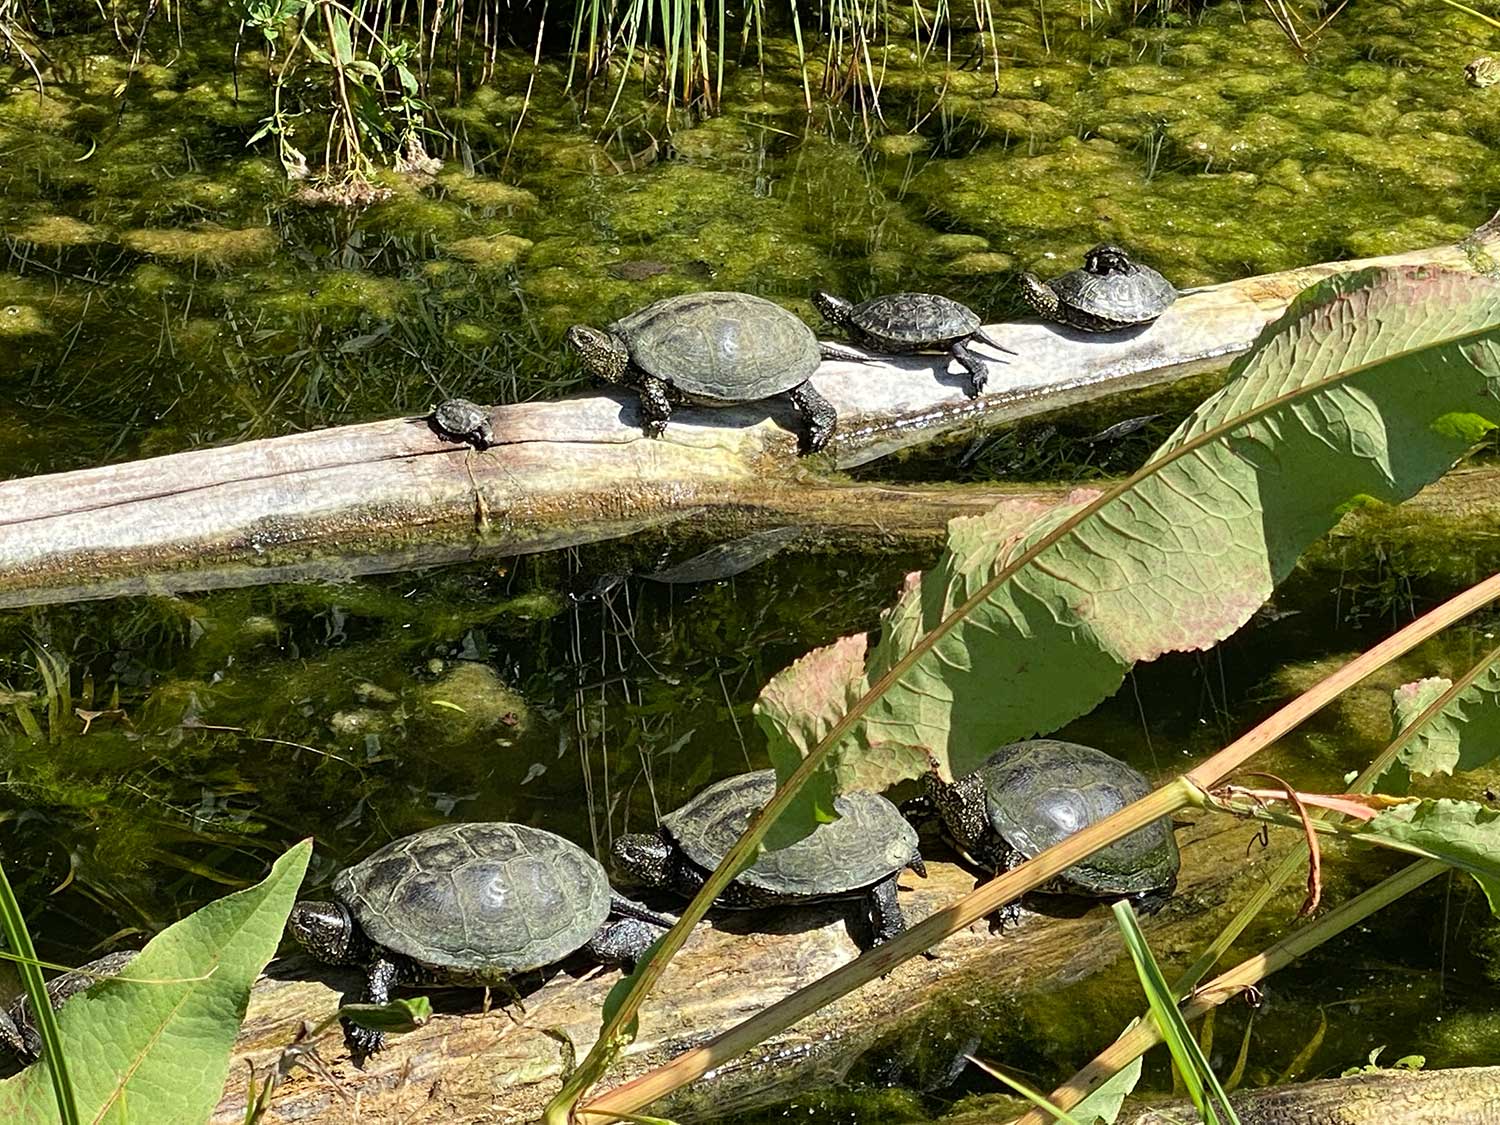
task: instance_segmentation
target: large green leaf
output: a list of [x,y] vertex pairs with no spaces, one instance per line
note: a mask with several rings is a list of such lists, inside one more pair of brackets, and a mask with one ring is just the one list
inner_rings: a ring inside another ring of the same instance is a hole
[[1481,767],[1500,755],[1500,650],[1493,652],[1464,675],[1455,692],[1453,681],[1436,676],[1400,686],[1393,695],[1394,719],[1398,732],[1403,732],[1434,704],[1449,696],[1439,709],[1411,733],[1380,784],[1384,792],[1406,792],[1411,775],[1451,774]]
[[[59,1025],[81,1114],[85,1120],[104,1123],[205,1121],[222,1094],[232,1048],[254,982],[276,950],[311,853],[311,844],[303,841],[281,857],[263,882],[214,902],[159,933],[128,966],[126,980],[108,980],[71,999],[59,1014]],[[58,1118],[44,1061],[0,1083],[0,1122],[53,1123]]]
[[1474,877],[1486,894],[1493,913],[1500,917],[1500,811],[1471,802],[1441,799],[1413,802],[1386,810],[1353,833],[1354,838],[1434,859],[1466,871]]
[[835,756],[841,784],[858,775],[859,747],[928,747],[955,775],[969,771],[1001,743],[1055,729],[1114,693],[1132,664],[1170,651],[1208,648],[1239,628],[1290,570],[1304,548],[1332,527],[1351,503],[1399,502],[1442,474],[1500,415],[1500,285],[1451,270],[1368,270],[1324,281],[1301,295],[1230,371],[1225,387],[1196,410],[1139,473],[1104,494],[1081,494],[1039,515],[1015,504],[951,524],[948,548],[936,566],[911,585],[888,616],[863,674],[870,685],[891,679]]

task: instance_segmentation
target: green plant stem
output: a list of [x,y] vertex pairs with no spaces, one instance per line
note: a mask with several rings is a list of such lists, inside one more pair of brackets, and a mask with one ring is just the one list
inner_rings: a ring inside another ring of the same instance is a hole
[[0,864],[0,927],[11,950],[18,955],[15,963],[31,1004],[32,1016],[43,1046],[42,1059],[48,1069],[62,1125],[78,1125],[80,1119],[55,1014],[41,972],[36,963],[36,954],[20,908],[4,870]]
[[[1336,671],[1186,775],[989,882],[885,944],[878,947],[663,1066],[588,1101],[589,1113],[612,1111],[633,1112],[723,1064],[814,1011],[875,978],[1052,877],[1080,859],[1160,817],[1198,803],[1200,795],[1374,671],[1500,595],[1500,574],[1496,574],[1422,616]],[[710,902],[754,854],[755,841],[790,802],[793,792],[813,772],[826,749],[844,736],[860,707],[856,705],[808,756],[767,805],[662,943],[674,953]],[[664,966],[658,956],[639,982],[605,1032],[617,1035],[625,1028],[621,1013],[632,1019],[639,1005],[630,1000],[657,979]],[[916,660],[916,647],[873,686],[861,704],[866,704]],[[551,1116],[546,1125],[560,1125],[567,1116]]]
[[[1210,981],[1179,1007],[1185,1020],[1190,1022],[1254,986],[1260,981],[1451,868],[1435,860],[1420,860],[1345,903]],[[1059,1108],[1068,1109],[1114,1074],[1163,1040],[1154,1021],[1142,1020],[1123,1034],[1073,1079],[1053,1093],[1049,1100]],[[1048,1118],[1032,1110],[1010,1125],[1047,1125]]]

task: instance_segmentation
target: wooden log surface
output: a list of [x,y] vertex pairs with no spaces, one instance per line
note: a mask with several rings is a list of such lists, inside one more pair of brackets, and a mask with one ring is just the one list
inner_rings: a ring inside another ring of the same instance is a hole
[[[1500,1125],[1500,1066],[1421,1071],[1391,1069],[1345,1077],[1236,1093],[1231,1098],[1242,1125]],[[1198,1125],[1201,1119],[1189,1103],[1130,1110],[1120,1119],[1120,1125]]]
[[1057,325],[1023,322],[989,327],[1016,354],[993,364],[987,393],[972,401],[939,357],[906,357],[869,364],[825,363],[813,381],[840,412],[840,429],[825,456],[797,459],[791,409],[776,402],[720,410],[682,409],[660,441],[643,437],[633,394],[600,393],[498,407],[491,412],[497,444],[482,453],[440,439],[422,419],[407,418],[322,430],[80,471],[0,482],[0,607],[384,571],[450,561],[484,553],[524,553],[616,537],[675,519],[740,516],[802,510],[809,491],[829,488],[825,470],[859,465],[923,440],[1018,418],[1220,366],[1245,350],[1297,292],[1332,273],[1361,266],[1438,266],[1494,274],[1500,227],[1493,219],[1462,244],[1361,261],[1317,265],[1187,291],[1157,322],[1142,330],[1094,336]]
[[[560,1083],[565,1054],[558,1032],[571,1041],[580,1058],[597,1036],[602,1001],[619,972],[571,966],[525,998],[525,1012],[484,1011],[475,992],[434,994],[437,1015],[427,1026],[399,1038],[360,1069],[351,1063],[336,1029],[315,1041],[328,1074],[296,1068],[278,1091],[266,1122],[440,1123],[447,1125],[532,1122]],[[708,1121],[837,1082],[872,1044],[900,1036],[936,1004],[944,1004],[944,1026],[952,1026],[955,1053],[963,1049],[966,1020],[977,1030],[1000,1006],[1047,994],[1114,965],[1125,956],[1109,911],[1097,905],[1080,916],[1028,915],[1019,928],[996,936],[981,924],[940,943],[931,958],[917,958],[725,1066],[663,1108],[676,1120]],[[857,954],[838,906],[727,916],[698,929],[642,1012],[639,1040],[619,1059],[606,1084],[623,1081],[725,1029],[846,962]],[[1248,848],[1249,828],[1214,816],[1179,828],[1184,867],[1177,895],[1145,925],[1157,955],[1174,960],[1197,950],[1220,929],[1294,838],[1287,832],[1268,849]],[[303,1022],[332,1012],[354,977],[298,958],[276,963],[254,990],[222,1102],[212,1120],[218,1125],[243,1122],[248,1070],[268,1074]],[[953,863],[929,862],[930,878],[903,877],[902,906],[911,921],[927,916],[971,890],[975,879]],[[1112,1029],[1099,1028],[1101,1047]]]

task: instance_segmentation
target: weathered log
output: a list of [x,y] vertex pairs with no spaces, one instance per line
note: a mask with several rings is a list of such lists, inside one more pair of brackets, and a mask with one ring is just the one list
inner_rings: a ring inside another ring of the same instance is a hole
[[935,436],[1011,420],[1217,367],[1243,351],[1298,291],[1319,279],[1361,265],[1427,265],[1493,273],[1500,228],[1493,219],[1462,244],[1355,262],[1322,264],[1193,290],[1144,331],[1097,336],[1032,322],[992,326],[989,331],[1017,354],[992,365],[988,391],[972,401],[936,357],[913,357],[872,364],[825,363],[813,381],[840,412],[840,428],[827,456],[798,460],[789,406],[679,411],[662,441],[643,438],[633,396],[598,394],[495,408],[492,418],[497,444],[482,453],[441,439],[420,419],[409,418],[331,429],[69,473],[0,482],[0,606],[365,573],[446,562],[483,553],[523,553],[600,540],[676,519],[714,519],[718,533],[762,525],[840,498],[815,476],[821,469],[858,465]]
[[[1428,1071],[1386,1070],[1294,1085],[1235,1093],[1231,1099],[1243,1125],[1500,1125],[1500,1066]],[[1120,1125],[1196,1125],[1201,1120],[1190,1104],[1178,1103],[1127,1112]]]
[[[978,925],[938,945],[931,959],[917,958],[724,1067],[667,1107],[677,1120],[709,1120],[836,1082],[872,1044],[897,1040],[934,1004],[944,1004],[944,1029],[951,1029],[954,1055],[963,1049],[965,1019],[978,1028],[1001,1005],[1037,996],[1111,967],[1124,956],[1109,910],[1097,907],[1079,916],[1034,916],[1001,937]],[[267,1123],[351,1121],[354,1105],[360,1122],[504,1123],[532,1121],[560,1083],[566,1051],[554,1034],[562,1032],[581,1055],[597,1035],[601,1005],[618,972],[581,970],[582,976],[561,973],[525,999],[525,1012],[480,1011],[473,992],[436,997],[439,1014],[425,1027],[399,1038],[360,1070],[351,1064],[338,1031],[328,1031],[315,1044],[333,1079],[298,1068],[278,1091]],[[640,1037],[611,1072],[610,1083],[633,1077],[831,971],[857,953],[840,911],[833,907],[727,919],[699,928],[643,1011]],[[1247,859],[1247,829],[1223,818],[1210,818],[1180,829],[1184,876],[1177,896],[1146,925],[1155,950],[1169,958],[1197,949],[1227,922],[1238,902],[1280,856],[1291,835]],[[324,980],[346,989],[356,982],[295,959],[280,963],[256,986],[234,1055],[236,1062],[214,1122],[225,1125],[243,1121],[248,1061],[261,1076],[269,1072],[305,1018],[317,1018],[335,1009],[339,996]],[[901,905],[913,921],[942,908],[973,888],[973,878],[950,863],[931,863],[929,879],[906,878]],[[751,929],[770,922],[772,933]]]

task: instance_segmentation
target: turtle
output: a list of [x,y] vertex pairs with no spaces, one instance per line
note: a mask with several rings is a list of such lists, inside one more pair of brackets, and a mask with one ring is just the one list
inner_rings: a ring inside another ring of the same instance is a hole
[[[601,864],[577,845],[547,830],[505,821],[443,824],[390,842],[334,877],[331,901],[299,901],[287,921],[292,934],[312,955],[327,963],[360,965],[367,973],[362,1001],[385,1004],[398,983],[502,986],[514,975],[552,965],[580,949],[601,962],[633,962],[674,920],[614,892]],[[347,1030],[356,1053],[368,1055],[383,1046],[380,1032],[352,1026]]]
[[[899,935],[906,928],[897,897],[898,876],[906,868],[926,877],[915,830],[886,798],[869,792],[846,792],[835,799],[839,819],[819,826],[809,835],[787,847],[763,852],[754,864],[739,874],[715,903],[725,909],[753,909],[857,898],[865,903],[875,945]],[[616,870],[648,886],[668,889],[687,898],[695,894],[745,829],[751,817],[762,809],[777,789],[776,771],[769,769],[731,776],[707,787],[686,804],[663,817],[656,832],[621,835],[611,847]]]
[[1177,298],[1177,290],[1157,270],[1133,261],[1123,249],[1112,245],[1099,245],[1086,252],[1084,266],[1044,283],[1032,273],[1022,273],[1020,281],[1023,296],[1040,317],[1091,332],[1104,332],[1148,324],[1161,315]]
[[1476,88],[1485,88],[1500,83],[1500,62],[1490,56],[1479,56],[1464,67],[1465,78],[1468,84]]
[[822,358],[863,359],[856,352],[833,345],[821,345],[810,328],[791,312],[769,300],[745,293],[708,291],[663,298],[612,323],[604,331],[581,323],[568,328],[567,341],[591,373],[606,381],[634,387],[640,393],[644,433],[651,438],[662,436],[677,402],[722,407],[786,394],[806,422],[803,449],[812,453],[825,447],[837,424],[836,410],[809,382]]
[[[1009,870],[1084,827],[1106,817],[1152,791],[1149,782],[1139,771],[1105,752],[1082,744],[1052,739],[1035,739],[1008,744],[994,751],[978,769],[955,782],[946,782],[933,770],[926,776],[926,797],[959,847],[980,865],[998,873]],[[1163,817],[1069,868],[1038,890],[1042,892],[1104,898],[1128,898],[1142,911],[1153,912],[1163,906],[1175,889],[1180,860],[1169,817]],[[1001,927],[1019,919],[1020,906],[1013,902],[996,913],[995,920]]]
[[471,401],[459,397],[443,401],[429,416],[430,423],[436,432],[447,439],[468,443],[481,451],[494,443],[494,431],[489,412]]
[[963,367],[968,376],[967,393],[972,399],[981,393],[989,378],[985,361],[968,346],[976,338],[1006,353],[1016,354],[985,333],[979,316],[967,306],[944,296],[929,293],[905,292],[878,296],[856,304],[822,289],[814,291],[810,300],[827,322],[852,334],[856,342],[875,351],[900,354],[928,350],[945,350]]
[[[135,958],[138,950],[124,950],[111,953],[54,977],[45,984],[53,1011],[59,1010],[71,997],[90,988],[101,980],[118,974]],[[23,993],[0,1013],[0,1046],[28,1064],[40,1057],[42,1050],[41,1038],[36,1028],[29,996]]]

